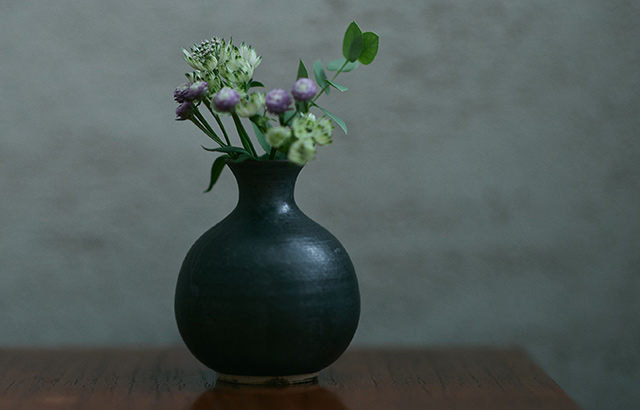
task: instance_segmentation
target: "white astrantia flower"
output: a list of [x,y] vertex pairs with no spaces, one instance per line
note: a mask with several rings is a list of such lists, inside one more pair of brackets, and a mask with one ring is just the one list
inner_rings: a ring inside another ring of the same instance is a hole
[[316,130],[316,117],[311,113],[301,115],[293,121],[292,126],[293,131],[296,138],[301,139],[312,139]]
[[298,140],[292,143],[288,151],[287,157],[290,162],[301,166],[305,164],[314,158],[316,150],[313,141],[309,139],[302,140]]
[[229,42],[223,41],[222,45],[219,51],[219,67],[221,67],[227,63],[231,59],[234,57],[234,53],[237,48],[233,46],[232,41],[232,37]]
[[333,128],[333,124],[331,120],[325,117],[322,117],[316,121],[316,131],[313,136],[315,142],[320,145],[326,145],[331,143],[332,141],[331,137]]
[[257,55],[256,51],[250,46],[246,46],[243,42],[239,49],[239,53],[240,57],[244,60],[251,66],[254,71],[260,63],[262,57]]
[[266,133],[265,137],[267,141],[272,147],[277,148],[282,147],[291,136],[291,129],[280,126],[277,127],[273,127],[268,129]]
[[235,111],[240,117],[249,118],[260,113],[264,109],[265,105],[265,94],[256,92],[249,95],[244,98],[243,97],[237,106],[236,105]]
[[234,84],[244,84],[248,82],[252,79],[253,73],[253,67],[245,60],[238,56],[227,61],[221,73],[225,79]]
[[200,44],[192,46],[189,51],[182,49],[185,61],[193,68],[199,71],[205,71],[203,72],[213,71],[218,65],[220,61],[220,51],[224,44],[224,40],[214,38],[210,40],[203,40]]

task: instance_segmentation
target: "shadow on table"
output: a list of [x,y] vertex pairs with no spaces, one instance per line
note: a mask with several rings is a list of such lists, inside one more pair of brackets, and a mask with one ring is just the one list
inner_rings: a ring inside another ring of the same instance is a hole
[[348,410],[333,393],[323,388],[316,383],[296,386],[280,387],[264,387],[242,386],[218,382],[215,387],[201,394],[191,407],[190,410],[272,410]]

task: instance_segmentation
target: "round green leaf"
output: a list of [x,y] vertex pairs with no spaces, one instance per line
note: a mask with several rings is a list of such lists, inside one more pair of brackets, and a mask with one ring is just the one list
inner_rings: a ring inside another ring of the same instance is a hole
[[358,61],[365,65],[370,64],[374,59],[378,51],[379,43],[379,37],[376,33],[372,32],[365,32],[363,35],[363,44],[362,51],[359,57],[358,56]]
[[343,56],[350,62],[356,61],[362,52],[363,46],[363,36],[362,32],[360,28],[354,20],[348,27],[345,33],[343,40]]

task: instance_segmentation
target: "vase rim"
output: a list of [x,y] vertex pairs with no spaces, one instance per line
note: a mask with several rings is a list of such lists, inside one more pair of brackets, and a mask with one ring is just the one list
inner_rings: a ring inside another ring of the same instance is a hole
[[299,165],[291,163],[287,160],[248,160],[240,162],[236,162],[231,160],[230,158],[226,158],[225,163],[230,166],[242,165],[253,166],[259,166],[282,165],[287,164],[294,168],[301,168],[304,167]]

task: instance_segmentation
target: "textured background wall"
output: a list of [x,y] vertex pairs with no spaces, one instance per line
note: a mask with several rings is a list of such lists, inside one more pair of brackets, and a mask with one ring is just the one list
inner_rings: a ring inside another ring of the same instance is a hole
[[173,121],[172,89],[182,82],[186,68],[179,49],[213,35],[250,43],[265,57],[255,76],[272,87],[290,87],[300,57],[310,66],[317,57],[327,61],[339,56],[342,33],[351,19],[382,36],[378,61],[342,78],[351,91],[324,99],[327,108],[340,113],[350,126],[349,135],[336,137],[301,174],[297,195],[300,207],[342,239],[358,269],[363,299],[362,322],[354,342],[358,345],[513,344],[522,346],[586,409],[640,408],[640,137],[640,2],[628,0],[395,0],[328,0],[315,2],[239,0],[232,2],[143,0],[2,0],[0,20],[0,345],[23,345],[180,343],[172,313],[173,288],[183,256],[198,235],[233,209],[237,192],[228,171],[213,194],[202,195],[212,157],[198,146],[207,142],[193,126]]

